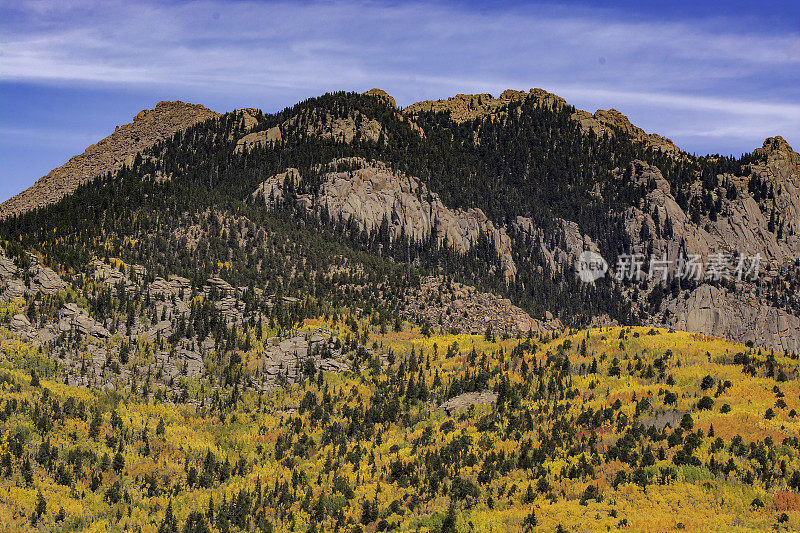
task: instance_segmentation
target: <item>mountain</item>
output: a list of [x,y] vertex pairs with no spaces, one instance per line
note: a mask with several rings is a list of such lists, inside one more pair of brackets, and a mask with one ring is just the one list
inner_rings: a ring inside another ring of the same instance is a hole
[[[688,155],[664,137],[643,131],[614,109],[590,114],[541,89],[422,102],[400,109],[390,95],[375,88],[364,94],[332,92],[272,114],[249,108],[221,114],[191,104],[162,102],[0,207],[0,522],[12,530],[261,531],[403,531],[704,530],[797,530],[800,526],[799,420],[800,376],[800,156],[779,136],[739,158]],[[621,275],[636,259],[659,275],[640,278]],[[610,272],[585,271],[587,254],[594,268],[606,260]],[[699,271],[699,279],[683,276],[679,268]]]
[[[362,95],[338,93],[312,99],[273,115],[250,109],[219,116],[202,107],[176,102],[157,105],[1,206],[6,238],[13,240],[36,220],[61,235],[74,234],[75,223],[58,224],[56,214],[65,212],[66,204],[12,219],[8,217],[53,203],[99,175],[105,184],[121,179],[139,179],[157,195],[197,189],[207,205],[170,199],[174,227],[159,225],[179,256],[177,235],[184,235],[190,244],[206,230],[186,218],[213,207],[225,222],[245,206],[260,217],[276,215],[334,231],[333,241],[346,242],[355,250],[417,267],[423,275],[445,275],[508,299],[533,317],[536,330],[552,316],[561,324],[651,324],[722,336],[788,353],[800,351],[800,268],[800,205],[798,156],[780,136],[767,139],[762,147],[738,159],[720,156],[695,157],[679,150],[669,139],[642,131],[616,110],[587,113],[538,88],[527,92],[508,90],[499,95],[458,95],[447,100],[419,102],[401,110],[387,93],[374,89]],[[574,263],[585,248],[599,252],[614,269],[623,254],[643,253],[646,272],[653,259],[667,259],[673,267],[668,280],[614,280],[609,276],[588,286],[576,280]],[[761,256],[759,280],[681,280],[674,269],[680,260],[699,253],[704,275],[714,254],[726,254],[731,277],[740,257]],[[243,273],[233,266],[231,283],[264,282],[268,276]],[[140,241],[142,233],[105,221],[118,238]],[[87,264],[98,252],[81,241]],[[84,192],[84,197],[102,194],[98,181]],[[77,216],[98,225],[103,214]],[[198,275],[183,268],[162,275]],[[130,190],[130,200],[140,202],[141,191]],[[438,314],[427,312],[427,319],[439,324]],[[53,260],[66,251],[52,246]],[[25,243],[35,247],[41,243],[24,236]],[[241,245],[255,246],[243,234]],[[137,262],[154,261],[136,253]],[[237,214],[251,224],[253,216]],[[82,202],[78,194],[68,204]]]

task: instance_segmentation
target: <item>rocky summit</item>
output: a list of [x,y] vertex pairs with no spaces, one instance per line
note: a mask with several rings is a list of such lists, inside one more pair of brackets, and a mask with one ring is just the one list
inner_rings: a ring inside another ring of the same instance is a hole
[[179,101],[162,101],[157,104],[154,109],[142,111],[136,115],[131,123],[116,127],[111,135],[86,148],[83,154],[76,155],[63,165],[53,170],[29,188],[8,200],[0,204],[0,219],[16,215],[51,204],[72,193],[80,186],[96,178],[119,170],[123,165],[132,166],[136,155],[160,141],[199,122],[215,117],[218,114],[200,105],[190,104]]

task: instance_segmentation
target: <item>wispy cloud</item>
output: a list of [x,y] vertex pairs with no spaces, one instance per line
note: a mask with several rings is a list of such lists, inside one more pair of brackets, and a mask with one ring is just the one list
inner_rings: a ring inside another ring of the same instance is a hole
[[41,0],[2,7],[3,30],[0,36],[0,80],[64,84],[129,84],[191,88],[195,92],[241,94],[242,106],[259,105],[273,94],[305,96],[334,89],[366,89],[379,85],[393,94],[402,106],[423,98],[445,97],[458,92],[498,92],[505,88],[542,87],[558,93],[580,107],[617,107],[649,130],[688,137],[730,137],[731,146],[743,141],[754,142],[755,134],[800,132],[800,34],[754,29],[730,20],[679,21],[627,20],[618,12],[588,8],[567,10],[545,5],[475,11],[452,4],[351,2],[297,2],[211,1],[131,4],[120,0],[63,2]]
[[38,146],[69,147],[74,146],[78,143],[87,146],[96,142],[101,138],[108,134],[99,131],[90,133],[81,132],[77,132],[69,130],[55,130],[49,127],[44,126],[39,128],[23,127],[0,127],[0,138],[13,139],[9,144],[28,146],[34,145]]

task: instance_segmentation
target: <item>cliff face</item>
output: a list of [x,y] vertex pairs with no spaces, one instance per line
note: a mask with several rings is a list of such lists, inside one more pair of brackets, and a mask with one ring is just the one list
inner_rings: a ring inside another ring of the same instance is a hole
[[142,111],[136,115],[131,123],[116,128],[114,133],[86,149],[83,154],[75,156],[62,166],[55,169],[37,181],[34,185],[0,205],[0,218],[17,215],[39,207],[54,203],[75,191],[78,186],[106,173],[115,171],[125,164],[132,164],[137,153],[169,137],[177,131],[186,129],[190,126],[219,115],[201,105],[189,104],[179,101],[165,101],[158,103],[154,109]]
[[[511,234],[525,234],[548,263],[550,272],[572,273],[577,256],[584,250],[600,251],[598,245],[573,222],[560,219],[556,221],[564,238],[556,244],[547,241],[542,231],[528,217],[518,216],[508,227],[492,222],[479,208],[461,209],[448,206],[419,179],[393,170],[385,163],[353,158],[332,161],[326,168],[318,196],[299,195],[297,203],[318,213],[325,208],[331,217],[354,220],[362,230],[378,231],[385,222],[390,240],[404,235],[416,243],[432,238],[460,253],[470,252],[482,238],[493,246],[506,279],[512,281],[518,272],[513,256],[527,252],[513,248]],[[723,198],[721,213],[717,219],[694,221],[678,204],[669,185],[658,168],[636,160],[630,176],[631,186],[647,184],[652,187],[643,204],[629,207],[623,214],[632,252],[645,253],[650,249],[657,258],[665,257],[675,265],[681,253],[701,255],[703,272],[711,254],[724,253],[762,256],[761,274],[770,283],[780,283],[800,255],[796,228],[800,227],[797,155],[782,139],[769,138],[759,152],[765,162],[753,166],[753,172],[774,184],[775,217],[785,222],[781,237],[769,229],[770,212],[764,202],[758,203],[742,184],[737,189],[743,191],[734,199]],[[658,309],[646,311],[645,298],[659,282],[653,279],[635,291],[625,291],[631,306],[648,314],[647,323],[739,340],[787,352],[800,352],[800,318],[767,302],[760,294],[757,283],[738,282],[726,287],[703,283],[697,288],[666,296]],[[285,183],[299,185],[302,179],[297,169],[289,169],[262,182],[252,196],[268,203],[283,199]],[[668,235],[659,229],[668,225],[673,229]],[[791,286],[787,283],[781,289],[791,293]]]
[[[712,285],[705,283],[696,288],[667,297],[658,311],[648,318],[651,323],[689,331],[720,336],[744,342],[748,341],[780,351],[797,353],[800,349],[800,318],[766,298],[769,288],[778,293],[786,295],[784,301],[797,304],[798,295],[794,289],[792,280],[800,257],[800,197],[798,163],[800,158],[781,137],[767,138],[762,147],[753,152],[762,162],[751,164],[751,176],[720,175],[719,180],[738,190],[734,198],[729,196],[724,188],[718,191],[721,211],[714,221],[705,216],[695,221],[681,209],[658,168],[639,162],[635,166],[632,181],[638,183],[650,182],[657,185],[647,195],[645,205],[631,206],[625,214],[627,232],[636,252],[644,253],[649,247],[657,257],[666,256],[674,265],[680,253],[700,255],[704,273],[708,265],[708,256],[718,253],[760,257],[759,270],[760,283],[739,282],[731,278],[727,284]],[[771,198],[757,198],[749,190],[748,181],[757,177],[771,189]],[[668,219],[672,229],[672,236],[656,230],[666,225]],[[642,240],[643,226],[651,237]],[[651,281],[647,290],[652,290],[656,283]]]
[[[363,230],[378,231],[385,220],[391,241],[404,235],[414,242],[420,242],[432,237],[460,253],[468,253],[483,237],[492,245],[500,258],[504,276],[512,279],[516,273],[516,267],[511,256],[511,243],[505,229],[499,228],[479,209],[453,209],[447,206],[418,179],[393,170],[383,163],[356,158],[334,160],[330,163],[318,196],[314,198],[302,196],[297,201],[308,208],[326,209],[332,218],[352,219]],[[287,178],[297,184],[301,178],[295,168],[285,171],[264,181],[253,194],[266,202],[283,197],[283,188]],[[340,170],[342,166],[349,170]]]
[[800,353],[800,318],[770,305],[765,305],[763,300],[750,294],[737,293],[718,287],[705,284],[692,291],[686,298],[671,299],[664,307],[668,312],[664,321],[655,323],[676,329],[734,339],[740,342],[752,341],[756,346],[764,346],[779,352],[792,353]]

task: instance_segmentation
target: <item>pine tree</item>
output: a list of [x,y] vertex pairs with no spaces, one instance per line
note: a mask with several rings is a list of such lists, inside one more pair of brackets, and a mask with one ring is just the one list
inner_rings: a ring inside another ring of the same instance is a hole
[[169,500],[165,515],[158,529],[158,533],[178,533],[177,522],[173,514],[172,502]]

